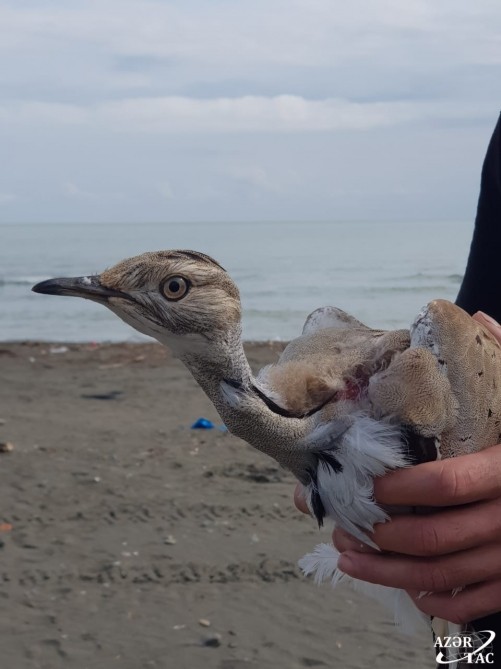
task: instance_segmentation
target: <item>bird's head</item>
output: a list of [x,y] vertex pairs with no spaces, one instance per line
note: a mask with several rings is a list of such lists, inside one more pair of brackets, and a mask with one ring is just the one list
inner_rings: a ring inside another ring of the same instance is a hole
[[212,258],[200,252],[181,250],[172,250],[146,253],[122,261],[98,275],[52,279],[39,283],[32,288],[34,292],[55,295],[64,295],[82,297],[105,305],[123,320],[140,332],[155,338],[179,352],[189,346],[224,338],[226,332],[240,332],[241,309],[238,289],[225,270]]

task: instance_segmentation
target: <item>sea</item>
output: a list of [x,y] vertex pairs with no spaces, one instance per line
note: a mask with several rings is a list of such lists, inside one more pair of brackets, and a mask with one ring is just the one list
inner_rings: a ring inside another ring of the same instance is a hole
[[471,221],[437,222],[326,222],[226,222],[143,224],[0,224],[0,341],[103,342],[133,342],[146,340],[106,309],[87,300],[39,295],[31,292],[31,285],[48,278],[98,273],[122,259],[148,251],[164,249],[193,249],[209,254],[224,266],[240,288],[243,307],[243,333],[246,340],[288,340],[299,335],[307,315],[318,307],[332,305],[342,308],[372,327],[385,328],[408,327],[422,306],[434,298],[455,299],[464,273],[473,229]]

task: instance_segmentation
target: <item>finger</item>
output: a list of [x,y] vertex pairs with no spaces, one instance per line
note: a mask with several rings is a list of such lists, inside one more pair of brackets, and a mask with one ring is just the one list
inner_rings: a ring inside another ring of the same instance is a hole
[[371,537],[381,549],[402,554],[418,556],[429,556],[449,554],[493,542],[501,538],[501,498],[491,501],[478,503],[456,509],[447,510],[428,515],[410,515],[394,516],[390,522],[377,524]]
[[340,570],[355,578],[377,584],[404,589],[435,592],[451,591],[456,588],[498,577],[501,575],[500,555],[501,546],[497,543],[436,558],[423,558],[384,554],[375,555],[350,551],[341,554],[338,564]]
[[356,539],[345,531],[339,528],[335,528],[332,537],[333,544],[340,553],[344,552],[348,550],[352,550],[362,552],[376,553],[380,552]]
[[473,317],[473,319],[482,324],[496,339],[501,344],[501,325],[491,317],[484,313],[479,310]]
[[294,492],[294,503],[297,509],[303,513],[310,514],[306,501],[305,496],[305,491],[303,485],[297,482]]
[[443,460],[425,463],[390,473],[375,480],[375,497],[380,504],[418,506],[451,506],[469,503],[501,496],[501,443],[476,453]]
[[471,621],[499,611],[501,598],[501,579],[493,579],[479,584],[470,586],[453,596],[449,593],[433,593],[422,596],[416,589],[408,592],[416,605],[423,613],[445,619],[456,624],[463,625]]

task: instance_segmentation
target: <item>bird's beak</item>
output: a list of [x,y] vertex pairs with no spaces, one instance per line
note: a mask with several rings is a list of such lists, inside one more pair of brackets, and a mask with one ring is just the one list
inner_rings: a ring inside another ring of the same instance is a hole
[[125,299],[131,299],[128,294],[114,289],[107,288],[100,283],[99,276],[88,276],[69,278],[58,278],[46,280],[35,285],[32,289],[33,292],[51,295],[76,296],[106,304],[109,297],[119,297]]

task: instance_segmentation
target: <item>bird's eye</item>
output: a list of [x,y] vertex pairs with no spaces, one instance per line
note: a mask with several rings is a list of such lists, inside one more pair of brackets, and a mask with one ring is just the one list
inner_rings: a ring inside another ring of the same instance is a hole
[[187,293],[189,288],[189,284],[183,277],[177,276],[172,276],[162,283],[161,289],[164,295],[168,300],[175,301],[180,299],[184,297]]

